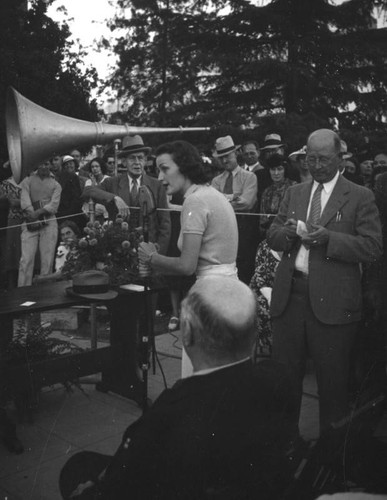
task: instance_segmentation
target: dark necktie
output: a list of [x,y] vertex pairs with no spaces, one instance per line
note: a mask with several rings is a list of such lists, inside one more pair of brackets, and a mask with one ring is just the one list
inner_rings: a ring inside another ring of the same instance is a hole
[[223,191],[224,194],[233,194],[233,177],[232,172],[229,172],[229,174],[226,180]]
[[313,195],[308,219],[307,224],[308,231],[313,231],[312,226],[320,223],[321,209],[321,193],[324,185],[320,183],[316,189]]
[[133,178],[132,181],[131,198],[131,202],[133,206],[137,206],[138,204],[138,192],[137,179]]

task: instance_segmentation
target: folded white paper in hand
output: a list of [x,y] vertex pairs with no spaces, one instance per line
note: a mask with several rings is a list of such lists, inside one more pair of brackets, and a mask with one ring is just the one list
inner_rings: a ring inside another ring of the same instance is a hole
[[302,238],[302,237],[307,235],[308,233],[308,231],[305,222],[299,220],[298,219],[297,224],[296,234]]

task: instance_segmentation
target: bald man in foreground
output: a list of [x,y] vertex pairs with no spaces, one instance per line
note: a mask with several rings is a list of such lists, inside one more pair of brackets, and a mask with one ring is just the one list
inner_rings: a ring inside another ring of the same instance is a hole
[[[274,361],[268,360],[254,366],[250,359],[255,333],[255,299],[248,287],[240,281],[220,276],[202,278],[191,289],[181,308],[181,327],[183,344],[194,368],[194,375],[178,382],[172,388],[164,391],[148,412],[126,430],[121,445],[113,457],[90,452],[77,453],[68,461],[61,473],[60,486],[63,498],[67,499],[76,490],[71,498],[88,499],[175,499],[253,499],[278,498],[288,482],[288,464],[286,453],[289,447],[289,389],[286,376]],[[103,478],[98,479],[103,469]]]

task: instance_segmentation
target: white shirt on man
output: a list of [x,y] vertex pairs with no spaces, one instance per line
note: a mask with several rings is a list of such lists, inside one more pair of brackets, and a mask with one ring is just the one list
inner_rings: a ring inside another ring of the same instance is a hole
[[[305,245],[301,245],[295,260],[295,269],[304,273],[304,274],[308,274],[309,270],[309,248],[306,248]],[[339,170],[334,177],[329,181],[323,184],[323,188],[321,192],[321,215],[331,195],[339,177]],[[308,219],[313,195],[319,184],[319,183],[314,180],[309,201],[306,220]]]

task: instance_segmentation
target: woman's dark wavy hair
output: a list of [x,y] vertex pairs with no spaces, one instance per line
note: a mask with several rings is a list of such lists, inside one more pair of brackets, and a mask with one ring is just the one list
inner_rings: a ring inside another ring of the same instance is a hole
[[58,233],[59,239],[61,230],[67,227],[69,227],[79,239],[81,235],[81,232],[77,224],[73,221],[66,219],[60,224]]
[[95,157],[88,162],[87,167],[88,170],[91,174],[91,164],[94,162],[98,163],[100,165],[101,169],[103,175],[106,175],[107,170],[107,166],[104,160],[98,157]]
[[163,144],[156,149],[156,157],[165,154],[170,154],[173,160],[179,168],[181,174],[188,178],[193,184],[204,184],[208,182],[205,170],[201,156],[198,150],[193,145],[186,141],[180,140]]
[[277,167],[282,166],[284,167],[284,178],[289,178],[290,169],[286,158],[284,155],[276,153],[269,157],[266,162],[267,166],[269,169],[273,169]]

